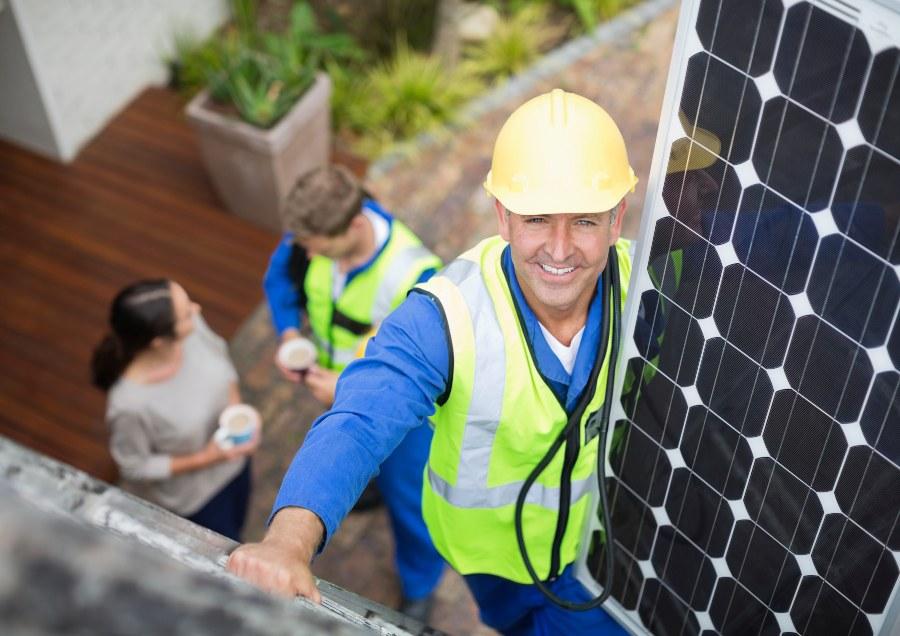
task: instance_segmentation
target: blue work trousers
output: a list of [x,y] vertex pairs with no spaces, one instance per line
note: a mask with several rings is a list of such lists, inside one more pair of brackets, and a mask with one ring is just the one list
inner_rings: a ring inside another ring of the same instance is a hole
[[241,542],[241,532],[246,519],[251,491],[251,462],[248,458],[242,471],[220,491],[209,500],[199,511],[187,517],[191,521],[221,534],[236,541]]
[[421,503],[424,471],[432,439],[432,431],[429,426],[423,425],[409,431],[401,443],[382,465],[377,478],[377,483],[388,510],[395,541],[395,560],[404,598],[416,600],[429,596],[439,582],[445,563],[433,544],[422,517]]
[[[567,634],[589,634],[593,636],[627,636],[627,632],[603,610],[599,608],[583,612],[567,610],[557,606],[544,596],[536,586],[516,583],[497,576],[482,574],[471,574],[464,577],[479,607],[482,622],[507,636],[537,636]],[[572,564],[548,586],[558,597],[575,602],[587,602],[593,597],[574,577]]]

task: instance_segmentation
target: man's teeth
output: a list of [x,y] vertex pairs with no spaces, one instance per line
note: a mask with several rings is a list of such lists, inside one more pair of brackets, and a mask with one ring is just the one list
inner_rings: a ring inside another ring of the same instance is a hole
[[553,267],[545,264],[541,264],[542,269],[547,272],[556,275],[564,275],[574,270],[574,267],[558,268]]

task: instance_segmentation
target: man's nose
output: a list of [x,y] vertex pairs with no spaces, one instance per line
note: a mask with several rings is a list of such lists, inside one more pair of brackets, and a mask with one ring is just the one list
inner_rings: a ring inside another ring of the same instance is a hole
[[569,226],[565,223],[552,223],[550,236],[547,241],[546,248],[549,256],[553,259],[554,263],[559,264],[565,263],[572,253],[572,239]]

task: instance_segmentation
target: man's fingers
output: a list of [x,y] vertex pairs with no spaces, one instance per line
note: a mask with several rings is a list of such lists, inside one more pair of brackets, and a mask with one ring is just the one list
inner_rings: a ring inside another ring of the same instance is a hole
[[315,584],[315,580],[310,580],[307,589],[300,594],[313,602],[319,604],[322,602],[321,595],[318,589]]
[[269,558],[265,558],[254,553],[257,545],[241,546],[231,554],[226,564],[226,569],[237,576],[268,592],[291,598],[297,596],[303,596],[316,603],[321,603],[321,597],[315,583],[314,578],[307,568],[292,568],[283,564],[274,562]]

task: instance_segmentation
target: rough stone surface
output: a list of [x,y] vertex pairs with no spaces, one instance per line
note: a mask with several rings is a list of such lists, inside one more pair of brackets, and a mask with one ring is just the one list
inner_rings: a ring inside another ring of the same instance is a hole
[[[623,233],[632,238],[638,231],[674,35],[677,9],[667,9],[641,26],[641,20],[669,2],[647,2],[618,22],[602,27],[593,35],[571,43],[539,66],[526,80],[514,80],[478,102],[465,126],[450,135],[435,136],[414,153],[392,157],[372,167],[368,184],[382,202],[415,230],[446,261],[497,230],[493,208],[481,185],[489,166],[493,141],[506,116],[526,99],[556,87],[581,93],[599,102],[620,125],[628,145],[631,162],[641,181],[630,199]],[[254,461],[255,487],[246,539],[261,538],[277,489],[298,445],[321,409],[306,389],[281,381],[272,363],[275,347],[267,309],[261,305],[231,344],[243,381],[244,399],[260,407],[265,424],[264,441]],[[396,607],[401,597],[392,561],[394,552],[385,511],[351,514],[313,567],[317,575],[385,605]],[[477,610],[462,579],[448,570],[438,589],[432,626],[456,634],[492,634],[478,620]]]
[[294,634],[300,625],[306,634],[349,634],[372,633],[370,629],[344,622],[327,614],[271,597],[245,585],[200,574],[191,568],[137,542],[121,538],[71,518],[43,511],[14,492],[7,484],[0,484],[0,558],[4,564],[0,574],[0,628],[6,634],[141,634],[167,636],[180,634],[226,636],[232,634]]
[[0,633],[123,633],[172,634],[241,633],[277,634],[301,632],[315,634],[375,633],[383,636],[438,633],[402,615],[320,579],[318,583],[324,601],[321,606],[299,599],[291,601],[267,595],[224,571],[223,564],[236,543],[78,471],[0,437],[0,521],[0,624]]

